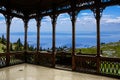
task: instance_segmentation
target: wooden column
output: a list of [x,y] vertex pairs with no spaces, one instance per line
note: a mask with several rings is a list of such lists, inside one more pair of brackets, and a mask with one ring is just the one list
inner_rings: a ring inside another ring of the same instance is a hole
[[96,11],[96,20],[97,32],[97,72],[99,75],[100,71],[100,51],[101,53],[100,48],[100,10],[98,8]]
[[28,26],[28,19],[24,19],[24,50],[26,53],[28,49],[27,46],[28,48],[27,42],[27,38]]
[[36,18],[37,26],[37,52],[39,52],[40,48],[40,30],[41,22],[41,18],[37,17],[39,18]]
[[75,34],[76,29],[75,31],[76,23],[77,16],[79,12],[80,11],[76,10],[76,1],[75,0],[71,0],[71,12],[69,12],[69,14],[71,19],[72,25],[72,70],[75,71],[76,70],[75,57],[75,47],[76,43]]
[[53,67],[55,67],[55,61],[56,49],[56,26],[57,16],[59,15],[54,14],[50,16],[52,21],[52,50],[53,58],[52,63],[53,61],[52,66]]
[[100,11],[98,9],[96,13],[96,17],[97,29],[97,56],[100,57],[100,51],[101,53],[100,48]]
[[97,57],[96,55],[97,59],[97,72],[99,75],[100,71],[100,53],[101,55],[100,42],[101,42],[100,39],[100,20],[102,16],[102,11],[103,13],[104,8],[100,8],[100,6],[99,6],[101,2],[99,1],[94,2],[96,3],[96,7],[97,8],[93,9],[93,11],[96,21],[96,25],[97,29],[96,27],[97,35]]
[[35,55],[35,64],[38,64],[38,56],[40,48],[40,30],[41,22],[41,18],[39,18],[39,15],[36,19],[37,25],[37,53]]
[[6,54],[7,52],[6,57],[6,65],[9,66],[10,60],[10,54],[9,56],[10,52],[10,26],[12,18],[11,16],[7,15],[5,15],[6,23],[6,30],[7,28],[6,33],[7,42],[6,47],[7,47]]
[[75,31],[76,23],[76,18],[77,14],[76,13],[78,12],[74,11],[70,13],[72,25],[72,69],[74,72],[76,68],[75,61],[75,48],[76,42],[75,33],[76,29]]
[[97,35],[97,57],[100,57],[101,50],[100,49],[100,20],[102,16],[102,11],[103,13],[104,8],[100,8],[99,4],[100,6],[100,2],[98,1],[96,1],[96,7],[97,8],[93,9],[92,10],[94,14],[94,16],[96,20],[96,25],[97,29],[96,27]]
[[28,49],[27,38],[28,34],[27,36],[28,28],[28,21],[30,20],[26,19],[23,19],[24,23],[24,52],[25,56],[24,54],[25,58],[25,62],[27,62],[26,55]]

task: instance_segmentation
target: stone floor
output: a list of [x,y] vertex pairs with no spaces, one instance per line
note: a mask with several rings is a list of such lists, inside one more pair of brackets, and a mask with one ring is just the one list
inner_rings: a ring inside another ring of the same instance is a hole
[[29,64],[20,64],[18,65],[17,65],[9,67],[4,68],[0,68],[0,80],[119,80],[117,79],[106,77],[100,76],[89,74],[75,72],[62,70],[50,68],[38,66]]

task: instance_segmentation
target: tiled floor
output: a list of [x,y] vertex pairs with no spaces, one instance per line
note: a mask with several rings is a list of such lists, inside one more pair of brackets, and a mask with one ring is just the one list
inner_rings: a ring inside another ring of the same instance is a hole
[[43,67],[34,65],[26,64],[22,64],[18,65],[9,67],[3,68],[0,69],[0,80],[119,80],[117,79],[107,77],[99,76],[90,74],[80,73],[69,71],[60,70],[51,68]]

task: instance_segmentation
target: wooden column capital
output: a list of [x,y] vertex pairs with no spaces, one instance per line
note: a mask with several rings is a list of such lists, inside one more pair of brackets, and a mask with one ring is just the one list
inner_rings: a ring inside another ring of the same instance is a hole
[[56,26],[56,25],[58,14],[54,14],[50,16],[51,18],[51,20],[53,27]]
[[9,15],[3,15],[5,16],[5,20],[8,26],[9,25],[10,25],[13,17]]
[[77,16],[80,11],[73,11],[68,13],[70,16],[70,20],[71,18],[72,23],[76,23],[77,17]]
[[24,24],[24,28],[28,28],[28,25],[29,19],[23,19]]
[[35,19],[37,23],[37,25],[35,26],[40,27],[41,23],[42,17],[37,16],[39,17],[35,18]]

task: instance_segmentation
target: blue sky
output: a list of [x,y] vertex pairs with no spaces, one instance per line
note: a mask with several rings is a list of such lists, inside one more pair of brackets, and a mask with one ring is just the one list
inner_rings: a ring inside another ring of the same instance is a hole
[[[120,31],[120,6],[111,6],[113,7],[108,7],[104,10],[101,20],[101,31],[105,31],[109,32],[114,31]],[[80,13],[78,15],[76,25],[76,32],[81,32],[79,31],[86,32],[96,32],[96,26],[95,19],[93,13],[89,10],[83,10],[85,11],[80,11]],[[64,14],[59,15],[57,20],[56,31],[59,32],[71,32],[72,28],[70,18],[70,16],[66,13]],[[24,27],[22,20],[17,18],[13,18],[11,26],[11,33],[14,32],[24,32],[24,28],[23,25]],[[52,32],[52,26],[50,17],[46,16],[48,17],[44,17],[42,20],[41,28],[41,32]],[[4,17],[1,13],[0,16],[0,33],[5,33],[6,31],[6,26]],[[31,32],[36,32],[36,23],[34,19],[33,19],[29,21],[29,26],[28,31]]]

